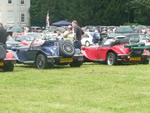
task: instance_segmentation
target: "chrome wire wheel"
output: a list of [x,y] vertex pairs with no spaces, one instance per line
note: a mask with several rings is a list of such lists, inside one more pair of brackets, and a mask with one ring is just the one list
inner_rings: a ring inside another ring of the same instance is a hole
[[42,69],[46,68],[47,62],[46,58],[43,54],[39,54],[36,59],[36,65],[38,69]]
[[110,65],[116,65],[117,63],[117,58],[115,53],[111,52],[109,54],[108,52],[107,59],[107,64]]

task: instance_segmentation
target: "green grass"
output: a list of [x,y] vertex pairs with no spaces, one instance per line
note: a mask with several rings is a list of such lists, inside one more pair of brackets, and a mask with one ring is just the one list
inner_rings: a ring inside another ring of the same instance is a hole
[[15,68],[14,72],[0,72],[0,113],[150,113],[150,65],[129,65],[111,66],[95,63],[86,63],[79,68],[71,68],[68,66],[57,66],[53,69],[39,70],[34,67],[17,64]]

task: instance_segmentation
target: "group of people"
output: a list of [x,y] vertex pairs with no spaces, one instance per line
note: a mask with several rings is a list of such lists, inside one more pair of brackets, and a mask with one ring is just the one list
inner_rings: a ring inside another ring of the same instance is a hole
[[[81,49],[81,40],[84,34],[84,33],[80,26],[78,26],[78,23],[75,19],[73,22],[72,20],[72,25],[73,26],[69,25],[67,30],[64,34],[64,40],[70,40],[73,44],[75,48]],[[0,44],[3,45],[3,46],[6,50],[7,46],[6,48],[6,42],[9,35],[5,29],[4,30],[3,25],[4,24],[0,23]]]
[[81,49],[82,43],[81,45],[81,40],[83,37],[84,33],[80,26],[79,26],[77,21],[75,19],[73,22],[72,20],[72,25],[73,26],[69,25],[68,24],[67,31],[64,32],[64,40],[70,40],[73,44],[75,48]]

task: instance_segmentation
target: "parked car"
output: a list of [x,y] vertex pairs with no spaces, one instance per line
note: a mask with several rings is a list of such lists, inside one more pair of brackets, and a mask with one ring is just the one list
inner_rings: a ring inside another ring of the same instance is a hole
[[131,39],[133,39],[137,41],[138,42],[144,42],[146,46],[147,45],[150,45],[150,37],[144,34],[138,33],[134,33],[130,34],[126,34],[125,36]]
[[[34,37],[30,35],[20,35],[13,37],[15,41],[20,42],[24,45],[30,45],[33,40],[35,37]],[[40,40],[42,39],[38,39],[38,41],[37,39],[35,43],[34,41],[34,45],[36,45],[42,42]]]
[[20,42],[16,41],[10,36],[9,35],[7,42],[6,40],[7,49],[11,50],[12,47],[20,47],[24,45]]
[[[104,40],[101,44],[102,45],[97,45],[91,46],[87,48],[86,47],[82,47],[82,51],[81,52],[84,56],[86,60],[93,61],[97,61],[107,63],[109,65],[116,65],[121,63],[124,64],[132,64],[136,63],[147,64],[149,63],[149,51],[150,47],[146,47],[144,43],[139,43],[129,44],[129,38],[123,38],[125,39],[120,39],[115,41],[111,43],[104,43],[108,40]],[[144,50],[147,49],[149,50]]]
[[17,62],[22,63],[29,63],[36,64],[36,66],[38,69],[42,69],[51,67],[53,65],[65,65],[70,64],[71,67],[80,67],[82,64],[83,59],[83,55],[81,54],[79,49],[75,49],[70,41],[65,41],[51,40],[47,40],[40,45],[35,45],[33,44],[36,40],[37,39],[33,40],[30,46],[29,46],[18,48],[15,50],[14,50],[16,54],[17,58]]
[[83,46],[87,46],[88,48],[88,46],[93,45],[93,35],[92,37],[93,33],[89,32],[85,32],[82,40],[81,39],[81,43]]
[[47,33],[43,34],[42,38],[43,36],[43,39],[48,40],[55,40],[57,36],[57,33]]
[[7,50],[7,52],[3,47],[1,43],[0,45],[0,69],[3,69],[3,71],[13,71],[14,69],[14,65],[16,61],[16,57],[15,59],[13,52],[11,50]]
[[107,37],[107,39],[114,39],[115,40],[119,39],[123,39],[127,36],[120,34],[110,33]]
[[36,26],[31,26],[30,31],[33,32],[37,32],[38,33],[42,31],[41,28],[42,27]]

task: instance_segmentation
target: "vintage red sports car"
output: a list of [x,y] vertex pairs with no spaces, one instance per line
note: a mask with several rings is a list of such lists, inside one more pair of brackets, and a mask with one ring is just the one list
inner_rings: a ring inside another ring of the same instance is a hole
[[107,63],[109,65],[115,65],[123,63],[125,64],[129,63],[128,64],[132,63],[133,64],[135,63],[148,64],[149,62],[150,55],[149,54],[150,47],[145,45],[144,43],[139,43],[129,44],[129,39],[125,38],[126,39],[120,39],[115,41],[111,40],[104,40],[101,44],[97,45],[95,45],[88,47],[89,48],[83,46],[81,52],[84,56],[86,62],[86,60],[91,61],[97,61]]
[[0,69],[3,69],[3,71],[13,71],[14,69],[14,65],[16,62],[16,58],[14,56],[13,52],[11,50],[7,50],[7,51],[4,49],[2,45],[0,45]]

